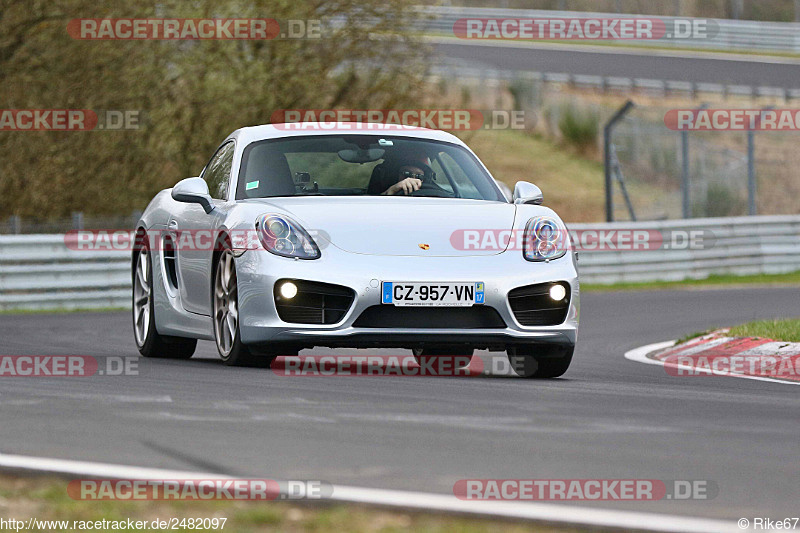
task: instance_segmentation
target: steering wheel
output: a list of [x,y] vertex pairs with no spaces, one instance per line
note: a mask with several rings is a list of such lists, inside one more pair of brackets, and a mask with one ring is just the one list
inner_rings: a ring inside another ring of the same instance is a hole
[[423,179],[421,188],[411,193],[409,196],[428,197],[432,197],[453,198],[455,195],[439,186],[429,178]]

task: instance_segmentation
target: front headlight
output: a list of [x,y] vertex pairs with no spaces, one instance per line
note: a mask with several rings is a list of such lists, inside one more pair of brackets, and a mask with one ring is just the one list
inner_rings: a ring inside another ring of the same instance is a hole
[[277,214],[263,214],[256,219],[256,228],[259,239],[264,248],[273,254],[289,258],[310,259],[318,259],[321,255],[320,249],[303,227],[288,216]]
[[527,223],[524,236],[523,255],[526,260],[535,262],[546,261],[559,258],[565,255],[569,247],[569,237],[565,226],[553,218],[544,216],[533,218]]

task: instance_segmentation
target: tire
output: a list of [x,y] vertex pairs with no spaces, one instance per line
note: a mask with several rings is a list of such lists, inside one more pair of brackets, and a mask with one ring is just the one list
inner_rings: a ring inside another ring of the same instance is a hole
[[571,363],[574,351],[574,345],[533,345],[513,348],[508,351],[509,363],[516,374],[521,377],[531,379],[545,379],[561,377],[567,371]]
[[274,356],[254,353],[248,346],[242,343],[239,327],[238,300],[238,284],[236,276],[235,259],[229,246],[223,246],[214,266],[212,288],[212,314],[215,342],[223,363],[229,366],[237,366],[266,368],[270,366]]
[[155,321],[154,304],[153,262],[148,243],[144,240],[134,251],[132,269],[132,316],[135,342],[141,355],[150,358],[177,359],[190,359],[195,352],[197,339],[158,335]]
[[[427,364],[431,365],[435,368],[449,368],[454,364],[453,369],[462,369],[468,367],[473,357],[473,353],[466,354],[467,350],[460,350],[456,347],[440,346],[432,346],[419,349],[413,349],[414,356],[418,364],[423,367]],[[438,362],[443,359],[449,362],[443,362]],[[451,359],[455,361],[450,363]]]

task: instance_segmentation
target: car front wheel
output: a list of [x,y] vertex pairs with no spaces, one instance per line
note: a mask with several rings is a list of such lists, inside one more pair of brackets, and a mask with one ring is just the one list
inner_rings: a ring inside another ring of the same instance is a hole
[[524,378],[543,379],[560,377],[567,371],[571,363],[574,350],[574,345],[530,345],[510,348],[508,352],[508,357],[511,367],[517,375]]
[[269,367],[273,357],[253,353],[249,347],[242,343],[239,328],[238,288],[234,254],[229,248],[225,248],[220,254],[215,267],[212,300],[213,298],[213,315],[214,335],[218,351],[225,365],[236,366]]

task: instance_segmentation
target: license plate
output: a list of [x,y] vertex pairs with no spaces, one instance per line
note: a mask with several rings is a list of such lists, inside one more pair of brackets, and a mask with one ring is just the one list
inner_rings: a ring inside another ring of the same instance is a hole
[[456,282],[434,283],[406,282],[382,282],[382,303],[398,306],[427,306],[466,307],[484,303],[484,282]]

